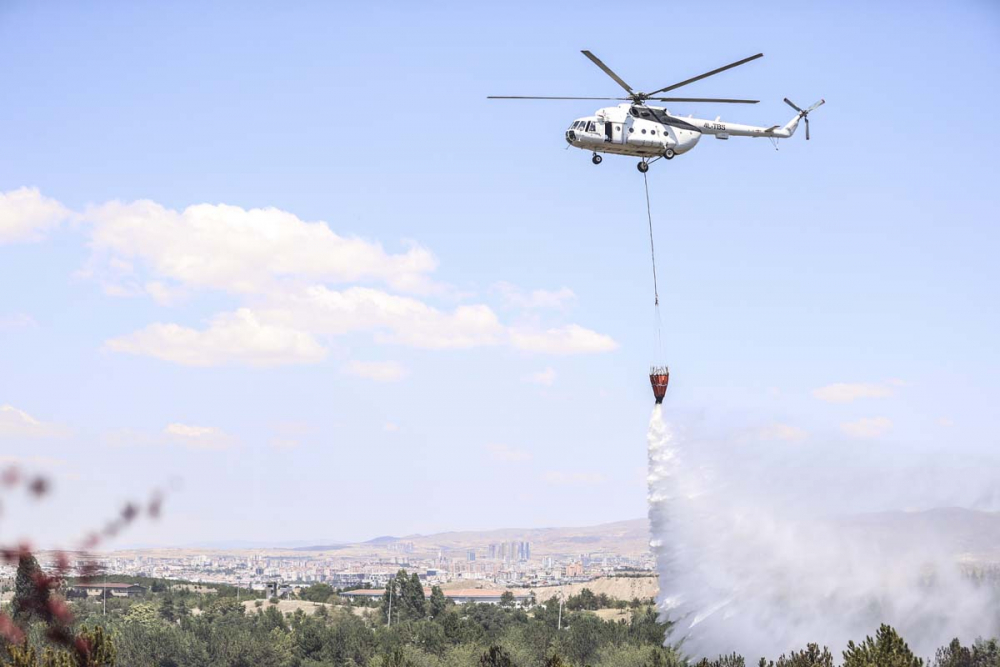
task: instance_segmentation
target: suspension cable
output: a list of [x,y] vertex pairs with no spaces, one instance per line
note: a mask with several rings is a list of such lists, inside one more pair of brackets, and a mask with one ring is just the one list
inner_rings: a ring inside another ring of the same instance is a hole
[[652,266],[654,289],[654,305],[659,306],[656,269],[655,262],[655,253],[651,213],[651,209],[649,197],[648,182],[647,172],[643,172],[647,210],[647,214],[649,229],[650,242]]
[[662,353],[662,320],[659,307],[658,284],[655,260],[655,252],[654,239],[651,215],[651,208],[649,196],[648,179],[646,172],[643,172],[647,209],[647,215],[649,230],[651,257],[654,291],[655,342],[655,354],[659,357]]

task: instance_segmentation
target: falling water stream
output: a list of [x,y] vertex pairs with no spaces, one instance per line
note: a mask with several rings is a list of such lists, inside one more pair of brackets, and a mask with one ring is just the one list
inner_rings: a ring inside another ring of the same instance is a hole
[[[683,651],[698,658],[736,651],[753,663],[761,656],[773,657],[815,642],[839,653],[850,639],[860,640],[874,632],[882,622],[895,626],[919,655],[932,656],[934,649],[957,637],[968,643],[979,636],[995,636],[998,628],[995,589],[975,584],[961,572],[955,554],[923,536],[894,535],[882,540],[877,532],[860,530],[849,522],[810,516],[779,492],[779,481],[749,466],[741,453],[706,443],[704,448],[678,437],[663,419],[662,405],[654,408],[648,431],[649,476],[648,484],[651,545],[657,559],[660,584],[658,604],[661,615],[675,623],[669,642],[682,642]],[[820,487],[814,493],[831,492]]]

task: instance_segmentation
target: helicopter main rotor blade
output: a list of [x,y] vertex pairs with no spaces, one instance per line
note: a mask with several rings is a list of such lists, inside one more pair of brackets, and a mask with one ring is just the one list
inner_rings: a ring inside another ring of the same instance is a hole
[[487,96],[487,99],[510,99],[533,100],[627,100],[631,98],[615,97],[574,97],[552,96]]
[[635,94],[631,87],[625,82],[613,71],[598,58],[588,50],[582,50],[581,52],[589,59],[601,69],[631,95]]
[[725,98],[691,98],[669,97],[651,97],[652,100],[670,102],[697,102],[720,103],[749,104],[758,104],[760,100],[729,99]]
[[744,64],[753,60],[763,57],[763,53],[759,53],[755,55],[727,65],[681,82],[660,89],[648,94],[654,95],[672,90],[711,76]]

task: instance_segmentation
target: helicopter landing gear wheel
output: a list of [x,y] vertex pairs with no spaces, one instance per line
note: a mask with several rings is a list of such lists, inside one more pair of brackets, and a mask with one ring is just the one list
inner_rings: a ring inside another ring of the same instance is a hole
[[595,153],[592,158],[592,163],[596,165],[600,165],[603,160],[603,158],[599,155]]
[[671,148],[667,148],[664,153],[664,157],[669,160],[674,158],[676,154],[675,155],[675,151]]
[[649,167],[648,163],[645,160],[641,161],[637,164],[637,168],[641,173],[645,173],[648,171]]

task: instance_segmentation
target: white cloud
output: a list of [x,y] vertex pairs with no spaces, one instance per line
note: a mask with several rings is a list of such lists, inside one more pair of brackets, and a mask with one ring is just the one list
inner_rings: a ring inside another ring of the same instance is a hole
[[23,313],[15,313],[4,316],[0,316],[0,331],[8,331],[18,329],[36,328],[38,324],[31,316]]
[[396,382],[405,378],[409,372],[400,364],[394,361],[368,362],[355,360],[350,362],[345,366],[344,371],[349,374],[359,377],[372,380],[379,382]]
[[587,472],[576,472],[550,471],[545,474],[543,478],[546,483],[557,486],[591,486],[600,484],[604,482],[604,476],[599,473]]
[[61,426],[40,421],[27,413],[8,404],[0,405],[0,437],[21,438],[35,438],[54,437],[65,435],[67,430]]
[[557,290],[547,290],[539,289],[526,291],[508,282],[498,282],[493,287],[508,306],[523,309],[565,309],[576,299],[576,295],[571,289],[564,287]]
[[841,424],[841,429],[846,433],[852,437],[866,439],[877,438],[885,434],[892,428],[893,424],[891,420],[885,417],[875,417],[873,418],[863,418],[853,422],[848,422]]
[[950,428],[954,426],[955,422],[950,418],[942,417],[937,420],[938,425],[946,428]]
[[169,439],[176,443],[192,449],[205,450],[223,450],[231,448],[235,444],[235,440],[229,435],[220,429],[213,427],[196,426],[177,423],[171,423],[165,428],[164,433]]
[[0,193],[0,244],[8,243],[40,240],[50,231],[71,215],[70,211],[55,200],[42,196],[37,188],[22,187],[15,190]]
[[886,398],[894,396],[897,388],[906,384],[899,380],[892,380],[885,383],[835,383],[813,390],[811,395],[822,401],[834,403],[846,403],[865,398]]
[[324,335],[338,335],[360,331],[375,331],[377,341],[427,349],[458,349],[497,344],[503,340],[504,328],[490,308],[482,305],[460,306],[451,312],[443,312],[417,299],[394,295],[373,288],[353,287],[338,292],[320,284],[285,296],[259,312],[268,321]]
[[520,329],[514,329],[510,331],[511,344],[516,348],[528,351],[560,355],[605,352],[617,349],[618,345],[610,336],[598,333],[574,324],[558,328],[553,328],[543,331],[536,331]]
[[780,440],[792,442],[802,441],[808,437],[808,432],[802,428],[787,424],[775,423],[760,429],[757,433],[758,437],[764,440]]
[[317,284],[294,294],[259,312],[262,318],[287,326],[327,335],[338,335],[358,331],[374,331],[377,341],[424,349],[460,349],[505,344],[524,350],[556,354],[592,353],[613,350],[618,346],[610,337],[576,325],[539,331],[523,328],[510,328],[503,325],[492,309],[485,305],[461,305],[450,312],[442,311],[414,298],[394,295],[373,288],[353,287],[339,291]]
[[278,437],[270,439],[269,443],[272,448],[284,450],[294,449],[300,446],[300,441],[290,438],[276,438]]
[[[145,199],[131,203],[111,202],[89,208],[79,216],[35,189],[23,188],[0,195],[0,241],[36,239],[65,218],[83,219],[88,226],[92,258],[79,275],[97,279],[106,294],[116,296],[148,296],[161,305],[174,305],[202,289],[234,294],[241,302],[235,310],[216,314],[204,328],[160,322],[106,341],[106,349],[195,366],[234,364],[261,366],[320,362],[328,352],[317,338],[367,331],[380,343],[436,350],[503,345],[530,351],[555,354],[605,352],[618,346],[608,337],[575,324],[539,330],[505,325],[487,304],[467,304],[443,310],[418,299],[358,284],[378,282],[397,292],[440,295],[448,290],[430,280],[438,262],[429,250],[411,242],[400,252],[387,252],[379,242],[334,233],[326,222],[308,222],[277,208],[249,209],[221,204],[197,204],[178,211]],[[498,288],[505,299],[526,309],[562,307],[575,298],[570,289],[524,291],[502,282]],[[0,321],[2,328],[30,325],[30,318]],[[327,283],[354,283],[338,291]],[[356,367],[356,372],[375,372]]]
[[217,315],[211,321],[208,328],[200,331],[175,324],[153,324],[131,334],[106,341],[105,346],[112,351],[148,356],[189,366],[212,366],[236,363],[259,366],[320,362],[326,357],[327,351],[309,333],[261,322],[253,312],[244,307],[234,312]]
[[546,367],[544,370],[530,374],[524,377],[524,381],[535,384],[546,386],[551,386],[555,381],[557,373],[552,367]]
[[180,211],[168,209],[148,199],[131,203],[112,202],[88,209],[83,217],[92,223],[91,244],[98,255],[106,255],[109,263],[140,264],[159,276],[193,288],[208,288],[234,293],[258,293],[272,287],[280,279],[303,279],[336,282],[380,281],[403,291],[430,291],[432,287],[427,275],[436,269],[437,261],[427,249],[413,245],[400,254],[387,253],[379,243],[335,234],[325,222],[305,222],[293,214],[275,208],[249,209],[227,205],[197,204]]
[[400,426],[392,422],[387,422],[383,427],[384,432],[398,432],[401,430]]
[[170,285],[160,281],[149,281],[144,286],[143,292],[151,297],[160,305],[169,306],[177,304],[187,296],[187,292],[185,289]]
[[259,309],[241,308],[235,312],[217,315],[206,330],[198,330],[175,324],[154,324],[134,333],[108,341],[106,346],[113,351],[143,354],[178,363],[205,366],[234,363],[266,366],[293,363],[315,363],[325,358],[326,352],[314,336],[335,336],[358,332],[371,332],[376,342],[430,350],[465,349],[506,344],[517,349],[559,355],[597,353],[617,349],[617,344],[610,337],[576,325],[540,331],[504,327],[490,307],[483,305],[460,306],[449,312],[439,310],[414,298],[394,295],[372,288],[354,287],[339,291],[316,285],[284,296]]
[[486,448],[492,460],[500,462],[522,462],[530,460],[533,456],[528,452],[521,449],[513,448],[503,444],[488,444]]

